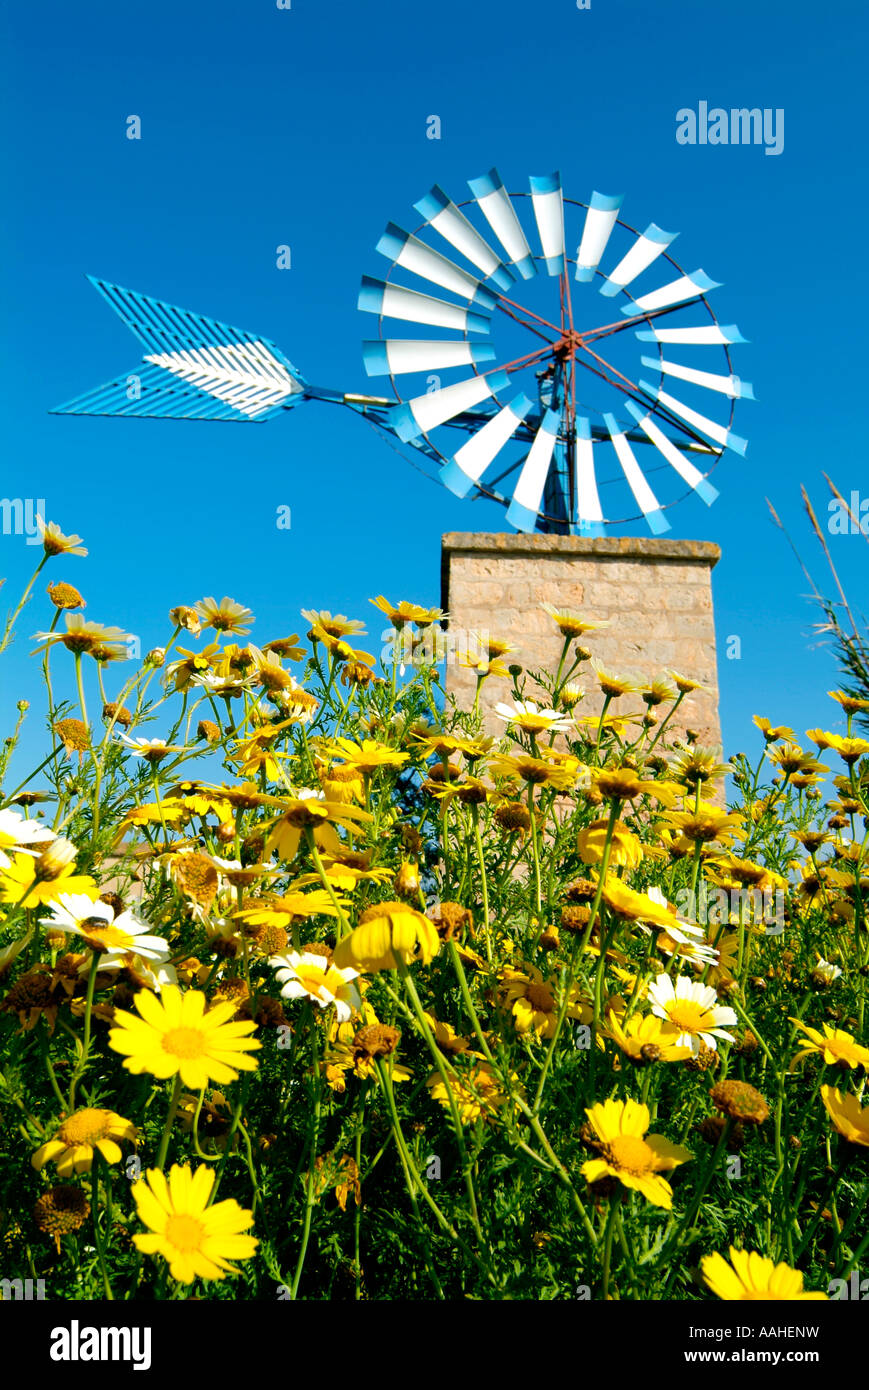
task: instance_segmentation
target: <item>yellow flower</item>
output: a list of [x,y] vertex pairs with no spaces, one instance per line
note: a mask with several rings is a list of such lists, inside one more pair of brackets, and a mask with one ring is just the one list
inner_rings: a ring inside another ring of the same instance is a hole
[[222,632],[246,635],[251,629],[242,625],[254,620],[251,610],[237,603],[226,595],[219,603],[210,595],[196,603],[194,609],[201,622],[202,627]]
[[869,712],[869,700],[853,696],[842,691],[828,691],[829,697],[838,702],[848,714]]
[[46,523],[38,513],[35,520],[46,556],[52,557],[62,553],[84,557],[89,553],[81,543],[83,539],[77,535],[66,536],[55,522]]
[[114,656],[120,660],[129,657],[127,646],[130,636],[118,628],[87,620],[79,613],[66,613],[65,618],[66,631],[40,632],[33,636],[44,644],[35,651],[43,651],[58,643],[62,643],[72,653],[99,652],[101,657]]
[[753,715],[753,722],[763,734],[766,743],[773,743],[783,739],[789,741],[794,741],[794,730],[787,726],[779,726],[773,727],[767,718]]
[[650,1119],[648,1107],[629,1099],[624,1101],[608,1100],[585,1110],[592,1128],[600,1142],[594,1145],[601,1156],[583,1163],[582,1173],[589,1185],[606,1176],[616,1177],[625,1187],[637,1190],[653,1204],[670,1210],[672,1206],[672,1188],[660,1174],[673,1169],[693,1156],[691,1152],[659,1135],[647,1135]]
[[574,785],[578,763],[563,765],[542,758],[519,754],[512,755],[498,755],[491,760],[491,771],[515,781],[523,781],[535,785],[548,785],[561,790],[568,790]]
[[680,832],[681,840],[692,846],[697,843],[705,843],[716,840],[725,844],[742,825],[742,817],[737,813],[728,813],[710,803],[700,801],[696,810],[680,811],[668,811],[663,818],[664,823],[674,830]]
[[283,814],[273,822],[265,847],[266,856],[276,850],[280,858],[289,863],[295,857],[305,830],[312,831],[315,843],[335,856],[340,856],[343,847],[333,827],[339,825],[351,831],[356,830],[355,822],[372,820],[371,814],[363,809],[333,801],[319,798],[314,791],[287,802]]
[[680,693],[687,694],[697,691],[707,691],[709,688],[700,682],[682,675],[674,670],[668,670],[666,673],[675,684]]
[[557,608],[549,603],[544,603],[540,606],[553,619],[562,635],[567,638],[578,638],[591,631],[600,630],[611,626],[608,621],[591,622],[587,621],[576,611]]
[[172,1277],[187,1285],[195,1279],[218,1280],[238,1271],[230,1261],[250,1258],[256,1251],[258,1239],[244,1233],[253,1223],[253,1213],[239,1206],[233,1198],[207,1205],[215,1179],[215,1170],[203,1165],[193,1172],[188,1165],[173,1165],[168,1178],[158,1169],[147,1170],[145,1179],[134,1183],[132,1190],[140,1220],[151,1232],[133,1236],[135,1246],[145,1254],[161,1254],[168,1262]]
[[664,1022],[651,1014],[644,1016],[634,1013],[623,1027],[615,1012],[610,1010],[607,1016],[607,1035],[613,1039],[624,1054],[636,1063],[650,1063],[656,1061],[673,1062],[687,1059],[693,1054],[690,1047],[679,1044],[679,1029],[674,1025]]
[[[385,883],[393,877],[393,871],[386,867],[371,866],[371,853],[343,850],[338,858],[323,853],[322,861],[326,877],[330,884],[342,890],[353,891],[362,882]],[[310,883],[320,883],[319,875],[301,875],[297,882],[296,887],[300,888]]]
[[405,903],[388,901],[371,906],[361,914],[357,927],[336,946],[333,957],[335,968],[354,967],[369,973],[387,969],[397,969],[399,960],[407,964],[417,960],[426,965],[440,950],[440,941],[435,927],[429,919]]
[[[472,1123],[480,1119],[491,1121],[506,1102],[508,1098],[492,1065],[479,1054],[469,1052],[466,1056],[472,1064],[450,1078],[450,1088],[462,1123]],[[445,1108],[449,1108],[450,1102],[446,1086],[439,1073],[434,1072],[426,1083],[432,1097]]]
[[445,613],[439,609],[428,609],[404,600],[400,601],[397,607],[382,595],[368,601],[385,614],[394,627],[399,628],[413,622],[419,626],[427,626],[445,617]]
[[807,732],[810,739],[817,744],[820,749],[826,748],[838,752],[844,761],[849,765],[853,764],[862,756],[869,753],[869,740],[853,737],[845,737],[818,730],[811,730]]
[[861,1066],[869,1070],[869,1050],[857,1043],[851,1034],[843,1030],[833,1029],[827,1024],[822,1025],[822,1032],[808,1026],[796,1019],[790,1019],[809,1038],[809,1044],[796,1054],[791,1063],[791,1070],[804,1058],[813,1054],[821,1055],[826,1065],[841,1064],[850,1068]]
[[[535,966],[527,964],[524,970],[505,968],[501,973],[501,982],[498,988],[499,1002],[511,1012],[517,1033],[533,1032],[540,1038],[552,1038],[556,1031],[558,1012],[555,981],[547,981]],[[583,1001],[576,985],[571,985],[567,1017],[586,1023],[592,1020],[592,1012]]]
[[55,1138],[45,1143],[34,1153],[31,1162],[38,1171],[49,1161],[54,1161],[59,1177],[68,1178],[74,1173],[83,1173],[91,1170],[95,1150],[99,1152],[107,1163],[119,1163],[122,1157],[122,1152],[115,1139],[135,1141],[136,1131],[133,1124],[111,1110],[92,1108],[84,1108],[72,1114],[60,1124]]
[[627,694],[639,692],[643,688],[642,684],[623,676],[606,671],[600,663],[594,661],[592,665],[601,692],[610,699],[618,698]]
[[314,628],[318,628],[332,638],[340,639],[346,636],[365,632],[365,625],[363,621],[348,619],[342,614],[333,615],[328,611],[302,610],[302,615]]
[[629,767],[606,767],[592,770],[594,785],[603,797],[612,800],[633,800],[639,796],[647,795],[668,806],[673,805],[677,797],[683,795],[683,789],[671,781],[645,779],[635,770]]
[[76,875],[73,861],[62,867],[59,872],[50,877],[40,877],[40,860],[24,853],[13,855],[10,865],[0,871],[0,902],[19,904],[27,909],[51,903],[65,894],[84,894],[96,901],[99,894],[99,887],[89,875]]
[[[610,865],[636,868],[642,860],[642,847],[638,838],[620,821],[615,821],[611,842],[609,861]],[[596,820],[577,834],[577,847],[581,860],[587,864],[602,863],[608,823],[608,818]]]
[[785,1263],[774,1264],[772,1260],[755,1252],[741,1250],[731,1246],[729,1252],[730,1264],[718,1253],[706,1256],[701,1261],[701,1269],[705,1283],[720,1299],[730,1301],[789,1301],[828,1300],[826,1293],[803,1291],[803,1272],[792,1269]]
[[235,918],[251,926],[271,926],[290,927],[295,922],[310,916],[322,914],[338,917],[340,907],[348,905],[338,897],[336,907],[326,890],[320,888],[307,893],[299,891],[289,891],[283,896],[254,901],[234,914]]
[[374,740],[364,739],[360,744],[350,739],[341,737],[324,741],[323,750],[327,757],[341,759],[343,765],[354,769],[363,776],[369,776],[384,767],[399,769],[409,760],[409,754],[389,747]]
[[449,1054],[455,1054],[465,1052],[469,1046],[469,1039],[456,1033],[451,1024],[438,1020],[430,1011],[425,1011],[425,1016],[437,1045],[442,1052]]
[[862,1108],[857,1097],[842,1092],[825,1084],[820,1092],[823,1103],[837,1132],[849,1143],[869,1148],[869,1107]]
[[572,729],[572,721],[550,708],[539,708],[534,701],[515,701],[512,705],[502,702],[495,705],[495,715],[520,731],[537,734],[555,731],[568,731]]
[[612,911],[627,920],[652,924],[666,929],[679,931],[681,923],[675,912],[668,907],[665,901],[657,901],[648,894],[635,891],[622,882],[617,876],[607,877],[602,894],[603,900]]
[[221,1003],[206,1011],[206,995],[197,991],[182,992],[175,986],[165,984],[159,1000],[147,990],[135,995],[134,1005],[140,1015],[115,1011],[115,1026],[109,1031],[109,1047],[126,1055],[123,1066],[134,1074],[148,1072],[162,1079],[179,1074],[184,1085],[198,1091],[213,1081],[222,1084],[237,1080],[239,1070],[254,1070],[258,1062],[246,1054],[262,1044],[248,1036],[257,1026],[251,1021],[232,1021],[237,1006],[232,1002]]

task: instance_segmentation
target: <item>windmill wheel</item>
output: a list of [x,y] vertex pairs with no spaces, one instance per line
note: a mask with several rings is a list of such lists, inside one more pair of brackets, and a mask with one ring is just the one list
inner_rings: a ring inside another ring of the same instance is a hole
[[[736,399],[753,397],[752,387],[734,375],[729,347],[744,340],[735,326],[721,326],[706,297],[719,286],[700,269],[686,274],[668,252],[675,235],[650,224],[642,234],[618,217],[622,199],[593,193],[588,204],[564,197],[559,174],[530,178],[530,192],[509,194],[495,169],[468,182],[472,197],[456,204],[436,185],[414,208],[422,220],[412,233],[390,222],[376,249],[391,262],[385,280],[364,276],[358,307],[379,317],[379,337],[363,344],[368,376],[389,376],[397,403],[388,416],[388,428],[435,463],[440,481],[457,495],[491,497],[507,507],[507,519],[517,530],[601,534],[606,527],[644,519],[654,534],[670,529],[664,511],[694,491],[708,506],[719,495],[708,478],[725,449],[743,455],[747,442],[732,431]],[[390,337],[397,323],[411,324],[427,336]],[[456,261],[437,248],[445,242],[462,258]],[[420,280],[437,286],[447,298],[420,288]]]

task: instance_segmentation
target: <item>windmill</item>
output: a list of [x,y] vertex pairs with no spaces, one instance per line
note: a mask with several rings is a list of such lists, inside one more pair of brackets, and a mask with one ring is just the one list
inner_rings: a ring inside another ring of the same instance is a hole
[[725,450],[744,456],[747,442],[732,431],[736,400],[754,398],[751,386],[733,373],[730,348],[745,341],[735,326],[721,326],[707,298],[719,286],[701,270],[686,273],[668,252],[675,236],[652,223],[641,233],[619,217],[622,199],[593,192],[588,204],[564,196],[559,174],[530,177],[528,192],[509,193],[496,170],[468,182],[471,197],[456,203],[437,185],[413,207],[420,220],[412,232],[390,222],[376,247],[389,264],[384,277],[364,276],[357,307],[377,318],[378,336],[363,343],[363,361],[369,378],[389,378],[391,396],[314,387],[272,341],[96,278],[88,277],[146,348],[143,361],[130,372],[55,409],[59,413],[263,422],[310,399],[345,406],[358,413],[458,497],[490,497],[506,507],[507,521],[517,530],[592,535],[642,517],[655,535],[670,529],[665,511],[693,492],[709,506],[719,496],[708,477]]

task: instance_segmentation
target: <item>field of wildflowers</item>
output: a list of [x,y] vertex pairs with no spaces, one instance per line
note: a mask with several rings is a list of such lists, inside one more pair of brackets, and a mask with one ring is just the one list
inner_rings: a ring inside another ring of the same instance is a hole
[[[860,736],[869,702],[837,690],[805,735],[757,717],[766,748],[756,765],[670,736],[698,685],[687,671],[641,687],[594,662],[595,615],[550,612],[564,640],[557,671],[527,672],[492,638],[476,679],[498,683],[501,738],[484,735],[480,708],[453,709],[427,652],[443,613],[373,599],[415,661],[375,663],[360,620],[305,611],[305,634],[251,636],[254,615],[229,597],[172,609],[164,647],[130,663],[126,632],[90,620],[70,575],[86,552],[79,538],[42,523],[42,559],[0,642],[34,639],[48,706],[25,701],[0,759],[0,1276],[43,1281],[52,1299],[406,1299],[815,1300],[841,1296],[869,1248],[869,1106],[861,1103],[869,1062],[866,1041],[869,741]],[[8,769],[24,720],[46,719],[46,756],[17,787]],[[600,717],[585,715],[583,689],[604,694]],[[826,731],[833,711],[848,718],[845,736]]]

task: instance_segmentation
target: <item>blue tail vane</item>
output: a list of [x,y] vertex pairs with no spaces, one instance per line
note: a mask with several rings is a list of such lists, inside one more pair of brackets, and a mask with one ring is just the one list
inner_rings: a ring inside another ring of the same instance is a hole
[[306,382],[282,352],[268,339],[90,276],[90,280],[147,350],[141,363],[127,373],[54,409],[53,413],[247,421],[262,422],[292,405],[306,393]]

